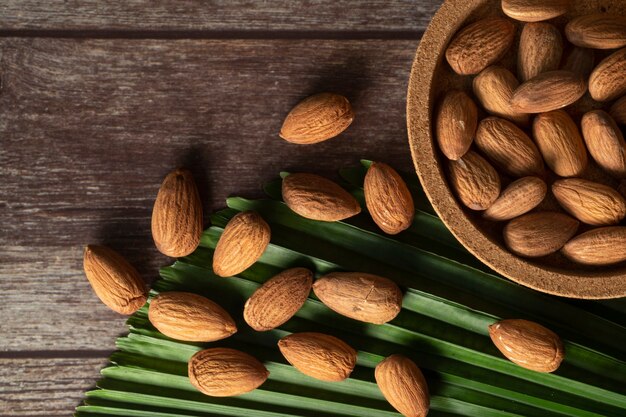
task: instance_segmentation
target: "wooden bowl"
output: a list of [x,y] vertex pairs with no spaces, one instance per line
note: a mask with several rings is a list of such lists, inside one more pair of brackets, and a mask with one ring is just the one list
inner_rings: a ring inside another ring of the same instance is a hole
[[[436,211],[450,230],[469,251],[494,270],[515,282],[542,292],[573,298],[602,299],[622,297],[626,296],[626,263],[604,267],[588,267],[573,263],[558,253],[535,259],[527,259],[516,256],[506,249],[502,236],[503,222],[492,222],[483,220],[478,212],[467,209],[459,203],[449,186],[445,171],[445,158],[438,149],[433,137],[432,114],[441,94],[453,88],[460,88],[472,95],[471,82],[474,76],[459,76],[454,73],[443,58],[446,46],[455,33],[462,27],[480,18],[491,15],[501,15],[500,0],[446,0],[437,12],[420,42],[412,68],[407,97],[407,114],[409,141],[415,168],[425,191]],[[608,11],[626,15],[626,2],[622,0],[572,0],[572,8],[568,14],[550,21],[562,29],[566,21],[576,16],[593,12]],[[616,188],[617,182],[605,174],[589,161],[591,165],[583,177],[608,184]],[[599,106],[586,96],[581,102],[567,109],[578,123],[583,112]],[[499,64],[515,71],[517,44]],[[549,196],[538,209],[560,210],[553,197]],[[596,54],[596,61],[611,51]],[[553,175],[548,181],[548,186],[557,177]],[[518,37],[523,23],[518,22]],[[582,223],[578,233],[586,230]]]

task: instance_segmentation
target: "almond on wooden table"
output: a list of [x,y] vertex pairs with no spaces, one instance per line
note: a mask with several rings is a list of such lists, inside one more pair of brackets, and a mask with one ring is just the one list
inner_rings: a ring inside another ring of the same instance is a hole
[[596,67],[591,74],[589,80],[589,91],[592,98],[597,101],[607,101],[615,99],[626,94],[626,48],[622,48],[602,60]]
[[618,123],[622,124],[626,124],[626,96],[624,96],[619,99],[611,106],[610,110],[610,114],[614,120]]
[[477,74],[488,66],[500,60],[508,51],[512,45],[515,37],[516,27],[509,19],[497,17],[489,17],[477,21],[461,29],[450,42],[445,53],[446,58],[449,64],[455,72],[461,75]]
[[528,212],[540,204],[544,199],[547,192],[547,186],[544,181],[539,178],[532,176],[528,176],[519,179],[513,182],[506,187],[495,202],[483,213],[483,217],[488,220],[499,221],[509,220],[519,216]]
[[298,144],[314,144],[335,137],[344,131],[352,123],[354,116],[350,103],[344,96],[332,93],[321,93],[309,97],[297,104],[287,115],[280,132],[280,137],[290,142]]
[[582,222],[595,226],[616,224],[626,216],[626,203],[618,191],[606,185],[583,179],[577,178],[570,178],[555,181],[552,186],[552,192],[561,206],[569,213]]
[[595,14],[585,15],[576,17],[569,21],[565,28],[565,33],[568,40],[573,44],[580,47],[599,49],[611,49],[620,48],[626,46],[626,17],[608,13],[597,13]]
[[580,222],[565,214],[557,212],[534,212],[525,214],[510,221],[505,227],[503,233],[506,246],[515,254],[526,257],[538,257],[547,255],[555,252],[562,248],[565,244],[576,232]]
[[375,377],[377,385],[389,403],[399,412],[406,417],[425,417],[428,413],[430,405],[430,400],[428,386],[426,381],[419,367],[410,359],[405,356],[398,354],[393,354],[382,361],[375,367]]
[[626,144],[622,132],[609,114],[602,110],[594,110],[585,114],[582,119],[581,124],[583,136],[589,152],[598,165],[610,174],[618,178],[626,178]]
[[567,106],[575,102],[583,96],[587,89],[586,81],[580,76],[568,71],[559,70],[542,73],[520,85],[514,92],[511,101],[512,110],[527,113],[539,113],[559,109]]
[[478,122],[478,110],[476,105],[472,99],[464,92],[459,90],[452,90],[443,97],[437,111],[435,129],[437,130],[435,135],[440,149],[447,158],[452,160],[456,160],[463,156],[469,149],[472,143]]
[[448,165],[449,171],[449,180],[452,186],[462,203],[469,208],[473,210],[485,210],[490,207],[500,194],[500,178],[497,172],[493,166],[477,153],[473,151],[470,151],[457,161],[449,161]]
[[108,247],[95,245],[88,245],[84,251],[84,271],[95,293],[103,303],[113,310],[121,314],[132,314],[144,305],[147,299],[147,289],[143,280],[135,268],[121,255]]
[[587,80],[593,70],[595,61],[595,54],[593,49],[574,47],[569,50],[560,69],[571,72]]
[[622,226],[609,226],[605,227],[596,228],[576,236],[563,247],[562,252],[565,256],[571,260],[581,264],[598,266],[614,264],[626,260],[626,227]]
[[514,74],[508,70],[500,66],[495,65],[486,68],[477,75],[473,81],[473,91],[480,103],[488,113],[510,120],[521,126],[526,126],[529,121],[529,116],[525,113],[514,111],[511,106],[511,100],[513,93],[518,87],[519,83]]
[[548,20],[566,13],[569,8],[570,0],[502,0],[502,11],[508,16],[514,19],[526,22],[534,22]]
[[202,296],[193,293],[173,291],[169,292],[163,292],[151,300],[148,313],[149,320],[160,332],[169,337],[179,340],[197,342],[210,342],[219,340],[229,337],[237,331],[236,325],[229,313],[216,303]]
[[563,51],[563,44],[561,35],[559,31],[554,25],[542,22],[536,23],[526,23],[522,30],[519,43],[518,64],[518,75],[521,81],[526,81],[542,73],[559,69]]

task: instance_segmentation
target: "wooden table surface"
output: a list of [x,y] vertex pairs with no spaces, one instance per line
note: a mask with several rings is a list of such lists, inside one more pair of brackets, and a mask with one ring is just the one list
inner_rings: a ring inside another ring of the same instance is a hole
[[[93,294],[82,272],[82,249],[88,243],[109,244],[128,257],[148,279],[156,278],[158,267],[172,262],[155,251],[150,234],[150,211],[162,177],[179,164],[190,168],[197,179],[206,213],[223,207],[227,195],[259,196],[261,185],[281,170],[308,171],[336,177],[336,169],[369,158],[386,161],[400,169],[411,170],[405,123],[405,95],[411,62],[421,35],[441,0],[212,0],[72,0],[2,0],[0,8],[0,416],[69,416],[96,379],[118,336],[125,332],[125,318],[108,310]],[[357,118],[346,134],[325,143],[301,148],[278,139],[277,133],[287,111],[308,94],[330,90],[346,95],[352,102]]]

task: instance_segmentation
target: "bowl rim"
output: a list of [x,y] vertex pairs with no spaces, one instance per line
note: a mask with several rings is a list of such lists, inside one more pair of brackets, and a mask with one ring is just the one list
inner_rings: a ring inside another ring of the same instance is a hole
[[517,283],[542,292],[566,297],[584,299],[604,299],[617,298],[626,296],[626,271],[570,271],[532,264],[504,249],[487,237],[472,221],[460,205],[450,189],[441,166],[433,138],[431,121],[434,93],[433,85],[435,70],[442,61],[445,48],[453,35],[462,25],[469,14],[486,1],[484,0],[445,0],[433,18],[419,43],[412,67],[408,85],[406,114],[409,145],[415,169],[424,190],[434,209],[446,226],[467,250],[496,272]]

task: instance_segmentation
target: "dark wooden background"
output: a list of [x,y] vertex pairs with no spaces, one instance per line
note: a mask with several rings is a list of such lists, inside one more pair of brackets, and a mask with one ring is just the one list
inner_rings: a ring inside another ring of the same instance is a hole
[[[258,196],[262,184],[283,169],[309,171],[335,176],[336,168],[356,163],[363,157],[387,161],[398,168],[411,170],[405,123],[405,95],[411,62],[420,37],[441,0],[211,0],[49,0],[2,0],[0,10],[0,416],[70,416],[85,390],[93,386],[117,336],[125,332],[124,318],[108,310],[94,296],[82,272],[82,249],[86,243],[109,243],[136,264],[147,279],[155,279],[158,267],[171,262],[154,250],[149,229],[152,204],[162,178],[172,168],[183,164],[194,171],[207,212],[224,207],[224,199],[231,194]],[[309,93],[333,91],[345,94],[353,104],[357,119],[346,133],[325,143],[303,148],[280,140],[277,134],[286,112]]]

